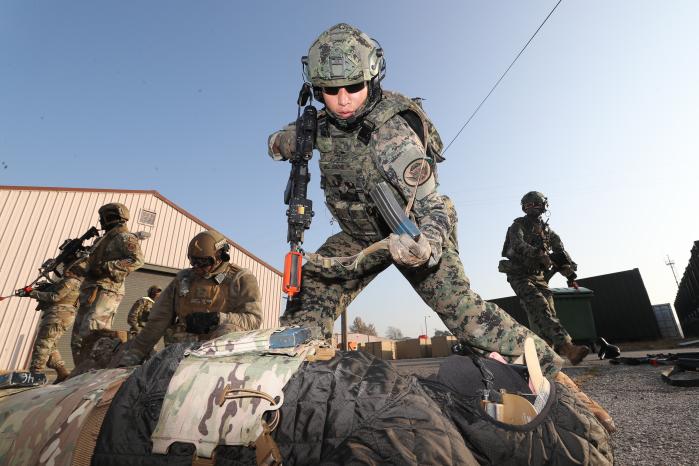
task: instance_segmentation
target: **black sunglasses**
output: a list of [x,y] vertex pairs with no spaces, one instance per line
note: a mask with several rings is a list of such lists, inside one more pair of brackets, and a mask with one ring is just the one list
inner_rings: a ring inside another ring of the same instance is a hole
[[210,266],[214,264],[214,259],[210,257],[191,257],[190,260],[191,265],[195,268],[198,268]]
[[353,94],[359,92],[365,88],[365,82],[361,82],[354,84],[345,86],[329,87],[323,87],[323,92],[329,95],[336,95],[339,93],[340,89],[344,88],[348,93]]

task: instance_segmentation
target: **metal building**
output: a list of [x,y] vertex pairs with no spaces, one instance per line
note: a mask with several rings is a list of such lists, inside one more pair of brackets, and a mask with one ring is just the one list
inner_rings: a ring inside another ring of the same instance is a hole
[[[211,227],[153,190],[121,190],[38,187],[0,186],[0,295],[5,296],[36,279],[38,267],[48,258],[54,257],[64,239],[78,237],[98,221],[97,209],[108,202],[121,202],[129,208],[132,216],[127,225],[131,231],[145,231],[152,235],[140,243],[146,259],[144,267],[130,275],[126,282],[126,295],[119,307],[113,328],[127,330],[126,316],[134,301],[145,294],[148,287],[154,284],[164,288],[179,270],[188,266],[186,254],[188,242],[196,234]],[[0,371],[27,368],[40,316],[40,312],[35,312],[36,300],[17,297],[0,302]],[[281,285],[282,277],[279,271],[229,239],[231,246],[231,262],[248,269],[256,276],[262,293],[263,327],[277,326],[282,298]],[[72,365],[69,347],[70,328],[59,343],[59,349],[67,364]]]
[[685,338],[677,316],[670,303],[656,304],[652,306],[654,311],[661,335],[664,338]]
[[674,305],[685,336],[690,337],[699,336],[699,241],[695,241],[691,250],[691,254],[690,259],[680,282]]

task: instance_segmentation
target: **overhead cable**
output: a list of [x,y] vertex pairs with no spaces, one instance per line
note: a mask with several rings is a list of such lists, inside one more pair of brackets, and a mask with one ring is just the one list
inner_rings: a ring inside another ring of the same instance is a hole
[[478,105],[464,124],[442,152],[445,154],[449,148],[462,132],[474,117],[499,84],[503,79],[538,33],[562,1],[563,0],[558,0],[558,1],[546,17],[533,34],[519,52],[511,63],[499,78],[482,101]]

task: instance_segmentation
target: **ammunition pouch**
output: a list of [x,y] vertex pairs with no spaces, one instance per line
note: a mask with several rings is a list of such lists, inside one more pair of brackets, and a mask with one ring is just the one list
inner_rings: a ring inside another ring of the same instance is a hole
[[215,328],[219,326],[220,320],[220,316],[218,312],[197,312],[187,315],[185,319],[186,327],[186,332],[199,335],[211,333]]

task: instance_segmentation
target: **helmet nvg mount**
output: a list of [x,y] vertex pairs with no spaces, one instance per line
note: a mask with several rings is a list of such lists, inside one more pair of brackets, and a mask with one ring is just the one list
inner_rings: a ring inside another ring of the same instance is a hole
[[215,262],[219,260],[226,262],[231,259],[228,253],[230,246],[225,237],[220,233],[214,230],[206,230],[193,237],[189,244],[188,251],[188,257],[191,263],[193,259],[205,259],[210,258]]
[[325,31],[316,39],[310,47],[307,56],[301,57],[305,79],[312,85],[314,98],[323,104],[322,87],[340,87],[365,82],[369,82],[369,95],[363,110],[355,117],[345,123],[349,125],[371,110],[381,97],[380,81],[384,78],[386,65],[383,50],[377,41],[373,39],[358,29],[345,23],[339,23]]
[[533,209],[535,209],[537,213],[542,214],[547,210],[549,205],[546,197],[543,193],[536,191],[530,191],[523,196],[521,200],[521,207],[524,212],[527,213]]

